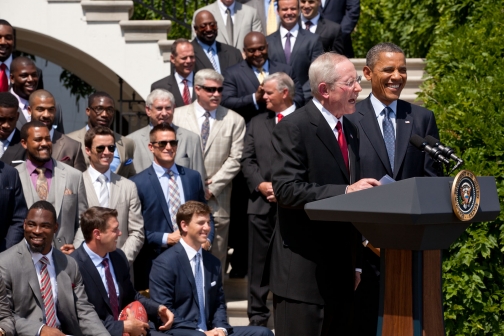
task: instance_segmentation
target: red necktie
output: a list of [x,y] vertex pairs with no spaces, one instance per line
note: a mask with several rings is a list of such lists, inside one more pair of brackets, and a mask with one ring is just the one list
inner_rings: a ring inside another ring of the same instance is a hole
[[349,167],[348,148],[346,140],[346,139],[342,130],[342,126],[340,121],[338,121],[336,127],[336,128],[338,132],[338,143],[347,169],[349,172]]
[[280,113],[278,113],[277,118],[277,123],[281,121],[282,120],[284,116]]
[[189,92],[188,83],[187,85],[188,80],[187,79],[183,79],[184,88],[183,93],[183,100],[185,105],[187,105],[191,104],[190,94]]
[[7,77],[7,73],[6,71],[7,67],[6,64],[2,63],[0,66],[0,92],[7,92],[8,90],[9,85]]

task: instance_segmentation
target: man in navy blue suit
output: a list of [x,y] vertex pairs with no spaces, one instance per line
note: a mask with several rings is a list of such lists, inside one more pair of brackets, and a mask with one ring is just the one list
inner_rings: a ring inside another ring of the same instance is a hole
[[[142,207],[142,214],[144,219],[145,241],[139,254],[134,263],[134,274],[135,286],[139,291],[148,288],[148,278],[153,260],[165,250],[179,242],[180,238],[180,231],[176,223],[175,217],[179,206],[189,200],[194,200],[206,203],[201,176],[197,171],[174,164],[177,148],[176,132],[170,124],[162,123],[154,126],[150,133],[149,150],[153,153],[154,159],[153,165],[130,179],[136,184]],[[213,220],[211,224],[212,229],[204,246],[206,250],[210,249],[214,234]]]
[[253,326],[232,328],[227,322],[226,308],[222,283],[222,274],[220,261],[201,247],[206,243],[210,228],[210,217],[211,209],[205,204],[199,202],[189,201],[180,207],[176,217],[182,236],[180,243],[164,252],[154,261],[150,277],[150,294],[152,299],[158,303],[164,305],[174,312],[175,318],[171,329],[168,333],[174,336],[225,336],[229,335],[244,336],[273,336],[272,332],[264,327]]
[[127,311],[128,318],[123,321],[118,321],[118,315],[127,305],[134,301],[140,301],[145,309],[150,321],[157,322],[160,318],[162,323],[159,330],[163,331],[169,329],[173,321],[173,314],[164,305],[160,305],[138,293],[134,288],[130,278],[129,263],[124,252],[117,248],[117,242],[122,233],[117,218],[118,212],[114,209],[94,206],[90,208],[80,216],[80,225],[85,241],[71,256],[76,260],[80,270],[89,302],[93,305],[100,319],[111,336],[121,336],[125,333],[131,334],[129,336],[150,334],[152,336],[162,336],[163,333],[155,331],[154,327],[135,318],[133,314]]

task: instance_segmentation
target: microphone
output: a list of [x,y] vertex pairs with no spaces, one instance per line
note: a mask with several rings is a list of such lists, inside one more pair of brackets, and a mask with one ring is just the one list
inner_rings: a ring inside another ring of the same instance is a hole
[[443,156],[444,156],[452,160],[459,162],[463,162],[463,160],[458,157],[458,156],[454,154],[454,150],[448,146],[444,146],[440,141],[433,137],[429,135],[427,135],[425,139],[431,147],[438,147],[441,151]]
[[429,156],[435,160],[435,161],[440,162],[440,161],[446,164],[449,164],[449,161],[443,156],[441,151],[436,147],[431,147],[427,142],[427,141],[418,135],[414,134],[410,139],[410,143],[414,146],[422,151],[426,152]]

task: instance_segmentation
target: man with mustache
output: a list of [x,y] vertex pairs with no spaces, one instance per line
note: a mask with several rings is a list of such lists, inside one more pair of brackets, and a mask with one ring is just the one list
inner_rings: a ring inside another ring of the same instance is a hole
[[55,209],[57,220],[60,225],[54,240],[54,245],[64,253],[69,254],[74,251],[73,241],[79,225],[79,215],[87,209],[87,202],[86,193],[81,172],[65,164],[51,158],[52,146],[49,130],[46,125],[36,119],[25,124],[21,130],[21,143],[26,151],[26,161],[16,167],[19,173],[26,202],[28,207],[40,200],[45,200],[51,203]]

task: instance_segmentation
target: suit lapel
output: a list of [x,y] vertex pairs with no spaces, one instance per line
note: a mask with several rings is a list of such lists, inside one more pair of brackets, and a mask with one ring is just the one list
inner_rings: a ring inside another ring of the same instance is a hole
[[190,181],[185,173],[185,171],[184,167],[177,165],[176,166],[178,171],[180,175],[180,178],[182,183],[184,195],[185,200],[189,200],[193,198],[191,196],[190,193],[190,189],[189,187]]
[[68,262],[65,255],[53,248],[53,258],[56,276],[57,285],[58,301],[58,305],[57,314],[61,321],[61,317],[69,314],[70,313],[61,308],[63,307],[73,307],[74,305],[73,285],[71,280],[69,276],[65,271],[63,265],[66,265]]
[[296,55],[303,52],[302,50],[304,42],[303,38],[306,36],[307,32],[299,27],[298,34],[293,47],[291,51],[290,64],[291,65],[293,64],[295,59]]
[[89,274],[94,283],[94,287],[98,290],[103,300],[109,308],[111,312],[110,302],[105,288],[98,271],[89,256],[82,246],[77,249],[79,257],[83,263],[85,267],[80,268],[81,272],[85,272]]
[[153,189],[153,195],[161,195],[164,197],[157,197],[157,201],[161,203],[161,207],[169,225],[173,233],[173,226],[171,221],[171,217],[169,212],[167,203],[165,197],[158,178],[155,172],[153,167],[151,165],[148,172],[151,185]]
[[394,164],[394,173],[393,177],[396,177],[404,159],[411,135],[413,127],[413,118],[411,115],[411,107],[407,104],[400,100],[397,101],[396,118],[396,144]]
[[58,218],[59,217],[61,209],[66,184],[67,174],[63,165],[59,165],[55,160],[53,160],[54,168],[53,177],[51,183],[51,189],[49,194],[53,193],[55,203],[55,207]]
[[117,174],[113,173],[111,173],[110,189],[110,193],[109,208],[116,208],[117,203],[120,195],[121,195],[121,186],[119,183],[120,178]]
[[28,209],[33,203],[34,203],[39,200],[34,187],[31,181],[29,172],[28,171],[26,165],[26,161],[18,166],[19,167],[19,173],[20,179],[22,183],[23,194],[24,194]]
[[61,133],[57,132],[59,131],[54,130],[52,142],[52,156],[53,158],[57,158],[60,157],[60,153],[64,146],[62,143],[62,141],[57,141],[61,139]]
[[[260,84],[252,68],[248,64],[245,60],[241,63],[241,67],[249,82],[251,83],[254,88],[257,88]],[[271,61],[270,64],[270,74],[272,73],[271,68]]]
[[216,118],[210,130],[210,132],[206,145],[204,154],[208,151],[211,146],[212,143],[219,133],[224,124],[223,120],[226,114],[226,109],[220,106],[219,106],[216,111]]
[[[231,41],[229,36],[227,34],[227,28],[225,23],[223,19],[217,2],[215,2],[209,6],[214,8],[210,8],[214,14],[214,18],[216,19],[217,23],[217,27],[221,27],[221,29],[219,29],[218,34],[224,39],[224,43],[229,45],[233,45],[233,41]],[[236,11],[235,14],[235,22],[238,22],[236,15]],[[235,12],[236,10],[236,2],[235,4]]]
[[95,206],[99,206],[99,202],[98,195],[97,196],[88,170],[86,170],[83,174],[83,178],[89,207]]
[[210,315],[210,303],[212,299],[209,294],[211,287],[212,274],[209,268],[211,264],[207,254],[202,252],[203,258],[203,262],[205,289],[205,316],[208,318]]
[[[213,66],[208,58],[208,57],[202,47],[198,43],[196,37],[192,42],[195,54],[197,61],[201,62],[202,66],[203,67],[199,68],[196,67],[195,71],[208,68],[209,69],[214,69]],[[219,55],[219,59],[220,61],[220,57]]]
[[19,250],[20,258],[20,262],[22,266],[23,274],[26,278],[36,299],[38,304],[44,312],[44,304],[41,296],[40,285],[37,276],[36,272],[31,255],[28,249],[27,245],[23,239],[17,246]]
[[191,267],[188,256],[184,249],[184,248],[181,244],[177,244],[172,248],[177,248],[177,254],[181,267],[187,278],[192,289],[194,301],[199,308],[198,296],[195,282],[195,278],[193,273]]
[[[221,44],[222,43],[216,42],[217,55],[218,55],[220,70],[221,68],[221,72],[228,67],[229,62],[228,57],[227,50],[222,49]],[[210,68],[213,69],[213,66]]]
[[[282,47],[282,42],[280,32],[279,28],[276,32],[271,35],[273,40],[276,40],[276,42],[269,46],[272,47],[277,50],[275,51],[278,55],[278,62],[280,63],[287,64],[284,51]],[[291,51],[291,55],[292,57],[292,53]]]
[[356,140],[358,135],[354,133],[354,125],[345,117],[343,120],[345,137],[347,141],[348,147],[350,167],[351,172],[350,177],[350,184],[356,182],[355,178],[357,175],[357,163],[356,159],[357,159],[356,153],[358,153],[358,144]]
[[121,135],[117,133],[115,133],[116,147],[118,151],[120,160],[120,163],[114,173],[115,173],[119,172],[123,165],[125,160],[123,159],[126,157],[125,154],[125,148],[122,139]]
[[275,126],[276,126],[275,121],[275,113],[270,111],[268,111],[268,114],[265,120],[264,121],[266,128],[271,135]]
[[174,75],[174,73],[173,73],[168,77],[167,84],[170,88],[170,90],[169,91],[174,95],[175,101],[183,102],[183,98],[181,94],[179,89],[178,84]]

